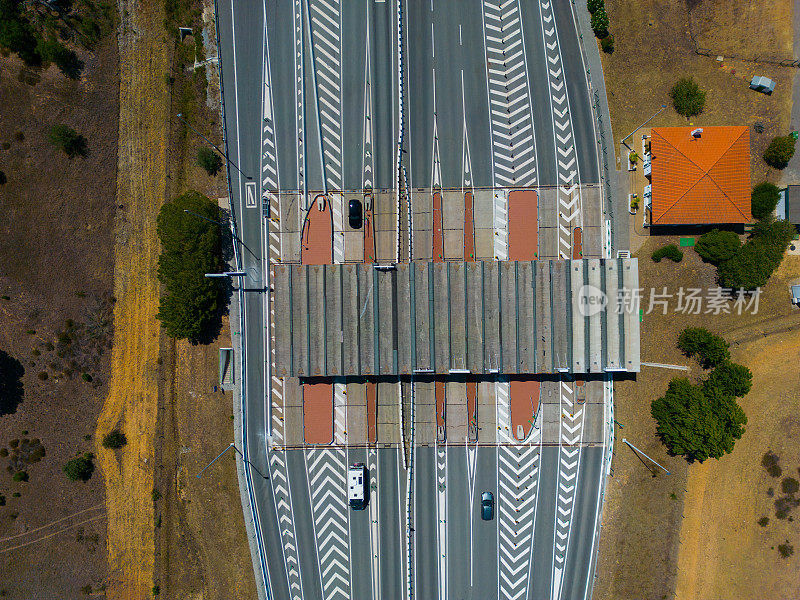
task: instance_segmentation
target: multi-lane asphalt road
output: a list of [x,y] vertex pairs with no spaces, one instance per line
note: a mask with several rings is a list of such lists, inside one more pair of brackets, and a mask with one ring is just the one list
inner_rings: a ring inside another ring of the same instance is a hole
[[[327,193],[334,213],[333,261],[344,262],[347,249],[344,196],[371,190],[397,190],[399,166],[406,171],[410,210],[429,202],[432,190],[493,191],[488,258],[509,259],[507,190],[518,187],[538,190],[538,259],[573,257],[576,227],[584,230],[583,256],[607,256],[611,250],[588,232],[602,229],[595,125],[573,4],[565,0],[445,2],[441,0],[402,3],[400,16],[397,1],[275,0],[217,0],[227,153],[240,170],[230,169],[231,202],[238,226],[246,290],[242,307],[244,434],[250,469],[244,510],[255,518],[258,576],[274,598],[488,598],[588,598],[591,593],[596,530],[607,457],[604,429],[611,394],[600,378],[586,382],[586,403],[579,405],[573,381],[555,376],[542,382],[538,423],[524,441],[492,431],[508,419],[508,381],[481,382],[494,413],[474,443],[452,439],[415,446],[406,456],[397,444],[304,445],[290,412],[301,384],[276,377],[271,368],[270,268],[298,250],[303,210],[317,193]],[[343,469],[356,461],[367,464],[374,490],[367,511],[347,508]],[[483,490],[492,491],[497,501],[495,519],[482,522],[478,503]],[[378,397],[396,397],[399,383],[378,383]],[[398,207],[397,234],[421,226],[401,219]],[[335,389],[350,396],[361,383],[341,383]],[[406,467],[413,455],[413,478]]]

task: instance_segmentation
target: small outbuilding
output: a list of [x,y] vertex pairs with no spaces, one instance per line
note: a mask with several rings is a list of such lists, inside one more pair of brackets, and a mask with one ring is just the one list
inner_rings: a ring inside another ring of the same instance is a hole
[[791,285],[792,303],[795,305],[800,305],[800,285]]
[[751,80],[749,88],[761,92],[768,95],[774,91],[776,85],[775,81],[772,80],[764,76],[754,76]]
[[790,222],[797,227],[800,227],[800,185],[789,185],[784,192],[785,206],[785,218]]

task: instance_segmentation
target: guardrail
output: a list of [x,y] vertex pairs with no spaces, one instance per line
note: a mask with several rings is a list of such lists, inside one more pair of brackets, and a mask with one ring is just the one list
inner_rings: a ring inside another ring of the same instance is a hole
[[[240,407],[242,414],[242,435],[243,457],[241,467],[244,471],[251,516],[256,534],[256,542],[259,554],[259,563],[261,567],[261,577],[267,600],[273,597],[269,585],[265,551],[263,544],[258,508],[254,495],[249,465],[249,446],[247,436],[247,404],[246,381],[246,345],[244,341],[245,330],[244,315],[245,306],[243,289],[240,285],[238,290],[239,314],[239,358],[241,386]],[[220,41],[218,0],[214,0],[214,13],[220,87],[220,107],[223,141],[226,159],[226,182],[229,198],[231,231],[233,236],[234,256],[237,270],[242,271],[243,265],[240,252],[236,242],[239,238],[236,223],[235,203],[231,184],[230,165],[228,158],[228,140],[225,113],[222,50]]]

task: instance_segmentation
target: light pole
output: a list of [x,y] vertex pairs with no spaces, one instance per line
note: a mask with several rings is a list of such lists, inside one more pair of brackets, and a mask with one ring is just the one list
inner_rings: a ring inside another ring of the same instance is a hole
[[260,472],[251,462],[247,460],[244,456],[238,449],[233,442],[224,450],[196,475],[199,480],[205,471],[210,467],[217,461],[228,451],[232,449],[239,454],[243,461],[251,467],[254,471],[260,475],[265,479],[269,479],[269,477]]
[[[642,455],[648,459],[667,473],[668,475],[671,474],[667,469],[646,454],[631,443],[625,438],[623,438],[622,442],[629,446],[635,452]],[[655,474],[652,475],[655,476]]]
[[248,180],[253,179],[248,176],[239,168],[237,164],[232,161],[225,152],[224,152],[215,144],[203,134],[195,128],[185,119],[183,117],[182,113],[178,113],[177,116],[186,126],[203,139],[210,145],[232,166],[242,175]]
[[247,276],[247,272],[235,271],[227,271],[220,273],[205,273],[205,278],[214,278],[235,277],[243,277]]
[[636,131],[645,125],[654,118],[666,109],[666,105],[662,104],[660,109],[640,125],[629,134],[626,137],[622,138],[621,143],[625,145],[630,151],[631,149],[625,141],[627,139],[636,133]]

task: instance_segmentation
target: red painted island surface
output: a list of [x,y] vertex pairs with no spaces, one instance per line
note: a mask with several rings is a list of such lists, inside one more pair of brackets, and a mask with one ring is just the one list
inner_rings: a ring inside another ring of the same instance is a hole
[[[527,261],[538,259],[538,198],[535,190],[516,190],[509,193],[508,207],[509,221],[508,260]],[[539,402],[540,390],[540,382],[536,380],[523,379],[510,381],[509,397],[512,433],[517,440],[522,441],[527,437],[531,430]]]
[[[332,264],[333,230],[331,205],[323,195],[318,195],[313,200],[305,219],[301,233],[301,262],[305,265],[315,265]],[[333,440],[333,383],[318,383],[312,384],[304,383],[302,387],[304,433],[304,441],[309,444],[331,444]]]

